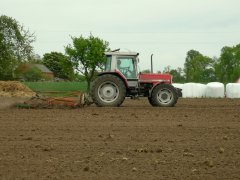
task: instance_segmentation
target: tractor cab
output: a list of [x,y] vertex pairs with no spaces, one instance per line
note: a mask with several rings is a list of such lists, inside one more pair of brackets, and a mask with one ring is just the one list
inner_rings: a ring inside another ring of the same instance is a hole
[[125,82],[128,87],[137,87],[138,85],[138,77],[137,64],[139,60],[138,57],[139,54],[134,52],[106,52],[105,54],[107,59],[105,64],[104,73],[110,72],[115,73],[117,73]]
[[128,79],[135,78],[137,78],[137,69],[138,53],[133,53],[125,52],[127,53],[121,52],[107,52],[106,54],[105,52],[106,58],[105,69],[103,69],[107,72],[113,71],[114,72],[118,71]]

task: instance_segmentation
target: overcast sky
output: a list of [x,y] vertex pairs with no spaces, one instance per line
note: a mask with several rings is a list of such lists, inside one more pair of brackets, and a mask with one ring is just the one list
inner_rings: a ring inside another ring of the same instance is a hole
[[59,51],[64,53],[64,46],[72,42],[70,36],[78,36],[82,35],[86,37],[91,33],[109,42],[111,49],[121,48],[122,51],[135,51],[140,53],[140,66],[141,70],[150,68],[150,55],[154,53],[154,71],[161,70],[168,65],[174,68],[183,67],[187,51],[191,49],[197,50],[210,57],[219,56],[222,46],[232,46],[240,43],[240,0],[117,0],[15,0],[0,0],[0,14],[10,16],[16,19],[32,32],[35,32],[37,39],[34,44],[35,52],[41,56],[45,53],[53,51]]

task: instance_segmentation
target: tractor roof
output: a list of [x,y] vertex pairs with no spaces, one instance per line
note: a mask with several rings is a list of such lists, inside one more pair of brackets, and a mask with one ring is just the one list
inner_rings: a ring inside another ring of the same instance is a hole
[[139,54],[140,53],[132,52],[120,52],[116,51],[118,52],[105,52],[105,55],[115,55],[128,56],[138,56]]

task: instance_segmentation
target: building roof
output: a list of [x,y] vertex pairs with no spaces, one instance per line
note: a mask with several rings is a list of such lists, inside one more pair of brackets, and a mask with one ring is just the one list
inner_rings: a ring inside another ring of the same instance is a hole
[[40,70],[42,71],[40,72],[47,73],[54,73],[48,69],[45,65],[41,64],[33,64],[30,66],[38,68]]

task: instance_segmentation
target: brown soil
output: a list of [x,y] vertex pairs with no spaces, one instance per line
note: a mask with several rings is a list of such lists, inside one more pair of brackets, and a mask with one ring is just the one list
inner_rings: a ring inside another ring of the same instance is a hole
[[68,110],[64,109],[12,109],[0,110],[0,179],[184,179],[240,179],[240,100],[220,99],[180,99],[175,108],[159,108],[151,107],[145,99],[139,100],[126,100],[121,108],[101,108],[93,106],[77,109]]
[[26,98],[22,97],[1,97],[0,95],[0,109],[7,109],[12,108],[16,106],[16,104],[20,104],[24,103],[24,102],[29,100],[29,98],[25,97]]

